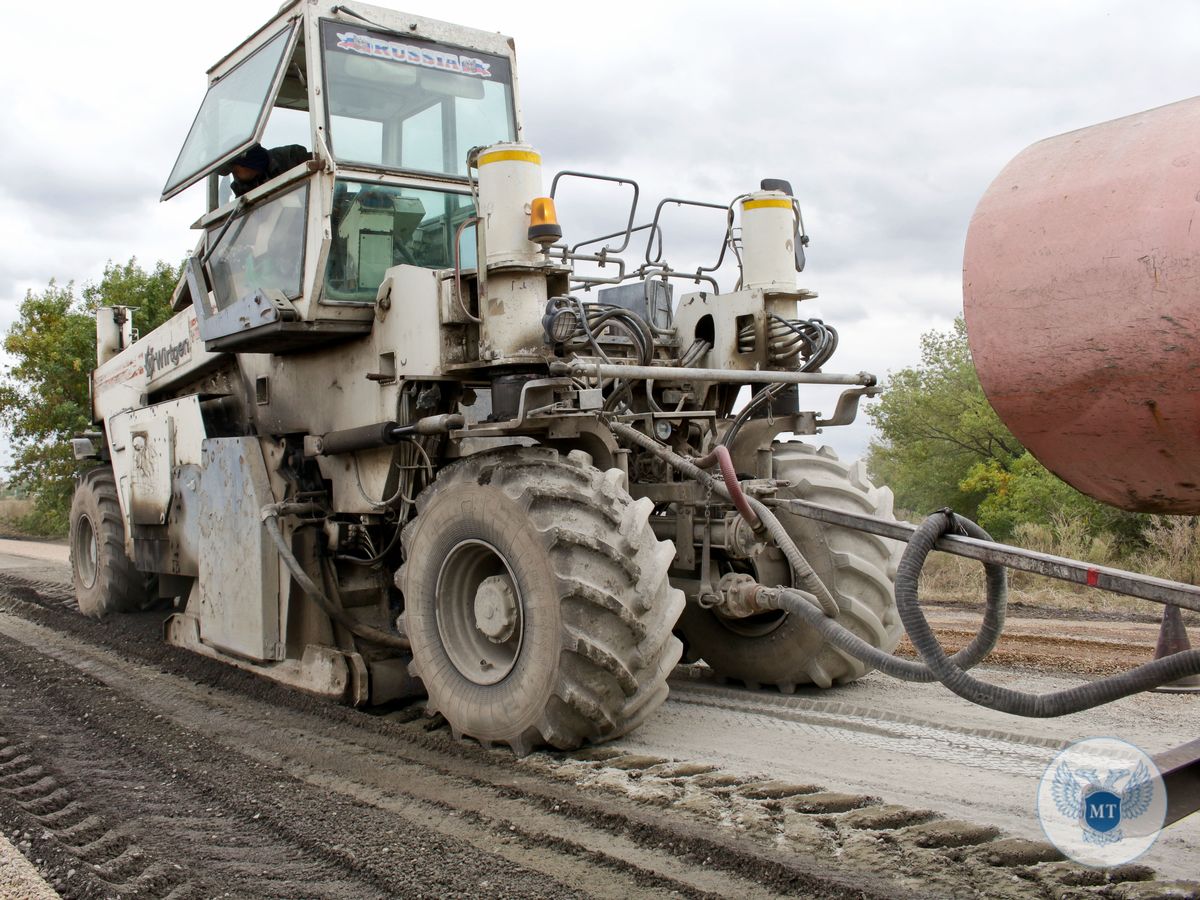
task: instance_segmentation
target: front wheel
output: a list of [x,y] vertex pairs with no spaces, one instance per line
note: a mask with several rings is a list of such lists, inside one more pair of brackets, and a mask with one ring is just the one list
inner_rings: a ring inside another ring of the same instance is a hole
[[[679,624],[692,658],[702,658],[720,676],[737,679],[751,686],[772,685],[790,694],[797,685],[811,684],[824,688],[855,680],[870,671],[864,663],[828,643],[800,619],[777,610],[743,619],[727,618],[710,609],[690,604]],[[897,644],[903,629],[895,607],[894,580],[903,544],[855,530],[821,523],[780,510],[776,512],[782,524],[834,597],[839,607],[838,622],[877,648],[890,652]],[[773,445],[775,479],[790,482],[778,492],[781,499],[803,499],[851,512],[893,518],[891,490],[872,486],[860,461],[850,465],[840,462],[832,449],[793,441]],[[722,564],[730,570],[745,570],[762,584],[792,586],[789,567],[780,550],[771,547],[751,560],[732,560]]]
[[656,539],[649,524],[652,502],[629,498],[619,470],[600,471],[578,450],[563,458],[548,448],[521,448],[478,454],[447,468],[418,499],[418,514],[402,533],[406,561],[397,580],[405,599],[405,627],[413,652],[412,669],[427,689],[430,710],[442,713],[455,733],[488,743],[506,743],[521,755],[543,743],[562,749],[613,739],[633,729],[667,698],[666,680],[683,650],[672,631],[684,605],[684,595],[667,581],[674,545]]
[[130,612],[143,608],[150,599],[146,576],[137,570],[125,551],[125,531],[118,501],[116,483],[111,467],[101,466],[88,471],[81,476],[75,489],[70,512],[69,551],[73,583],[80,610],[86,616],[100,618],[115,612]]

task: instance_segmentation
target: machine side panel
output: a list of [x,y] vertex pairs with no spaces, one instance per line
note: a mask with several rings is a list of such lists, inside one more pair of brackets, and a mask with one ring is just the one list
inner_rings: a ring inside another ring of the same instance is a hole
[[[685,347],[698,338],[708,339],[714,347],[697,363],[704,367],[732,370],[755,370],[767,366],[765,328],[766,316],[762,290],[758,289],[718,295],[701,292],[687,294],[682,297],[675,315],[675,327],[681,341]],[[753,343],[748,352],[739,352],[739,331],[748,325],[754,329]]]
[[166,523],[171,502],[174,473],[183,465],[199,465],[201,444],[206,435],[198,398],[191,395],[151,406],[117,413],[105,421],[121,508],[126,527],[126,546],[130,556],[134,556],[131,540],[132,525],[160,525]]
[[224,354],[206,352],[200,337],[195,309],[189,306],[96,369],[93,376],[92,407],[94,421],[104,421],[119,412],[143,405],[148,394],[169,388],[194,376]]
[[201,641],[218,649],[255,661],[280,660],[284,656],[279,617],[279,559],[277,550],[267,537],[261,523],[260,509],[273,500],[268,474],[258,439],[253,437],[205,439],[200,479],[198,615]]

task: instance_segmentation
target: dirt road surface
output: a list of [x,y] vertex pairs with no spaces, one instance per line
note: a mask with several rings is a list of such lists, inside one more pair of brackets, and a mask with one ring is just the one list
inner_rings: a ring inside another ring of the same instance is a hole
[[[1080,737],[1117,734],[1153,752],[1195,737],[1200,695],[1145,695],[1063,720],[1025,721],[975,708],[938,687],[906,685],[875,675],[835,693],[811,691],[785,696],[718,684],[699,668],[681,668],[673,679],[672,697],[652,720],[623,741],[574,754],[536,753],[524,759],[452,740],[446,727],[404,706],[369,714],[318,701],[160,643],[161,613],[88,622],[73,608],[65,565],[48,552],[33,560],[0,543],[0,828],[63,896],[78,897],[690,896],[987,897],[1200,896],[1200,886],[1178,880],[1197,877],[1200,821],[1173,825],[1139,863],[1103,873],[1062,862],[1044,842],[1033,813],[1034,787],[1057,746]],[[1040,691],[1074,682],[1078,676],[989,667],[987,678]]]

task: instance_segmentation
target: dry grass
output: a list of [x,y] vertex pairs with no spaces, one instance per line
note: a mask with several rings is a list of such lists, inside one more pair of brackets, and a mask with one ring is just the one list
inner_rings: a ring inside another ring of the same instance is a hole
[[30,499],[0,498],[0,536],[23,536],[27,533],[20,528],[20,521],[31,513],[34,507],[34,501]]
[[1146,534],[1150,546],[1148,550],[1137,555],[1131,564],[1138,570],[1158,577],[1195,584],[1200,573],[1200,517],[1154,516]]

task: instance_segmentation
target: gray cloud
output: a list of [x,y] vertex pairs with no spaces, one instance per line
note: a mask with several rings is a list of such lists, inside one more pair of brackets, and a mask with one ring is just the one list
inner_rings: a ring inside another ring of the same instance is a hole
[[[639,221],[647,221],[658,198],[669,195],[726,202],[767,176],[790,178],[801,200],[812,241],[804,282],[822,295],[806,307],[843,329],[837,366],[885,371],[915,362],[921,331],[947,327],[961,305],[959,281],[963,240],[974,204],[1006,161],[1034,140],[1182,98],[1193,70],[1200,8],[1190,2],[1157,2],[1151,15],[1137,2],[1013,2],[991,5],[944,2],[805,4],[752,0],[733,7],[723,2],[613,3],[597,8],[518,6],[463,0],[450,11],[441,0],[388,0],[416,12],[515,36],[527,138],[541,150],[548,170],[572,168],[636,177],[644,191]],[[202,11],[144,0],[124,5],[120,17],[98,4],[80,4],[54,21],[55,54],[41,41],[16,42],[0,60],[9,99],[0,136],[0,320],[26,286],[99,277],[106,259],[178,259],[196,240],[186,227],[202,208],[198,190],[159,206],[156,198],[204,90],[204,70],[277,9],[276,1],[209,0]],[[565,184],[559,211],[570,238],[578,239],[623,225],[624,195]],[[719,216],[671,214],[667,241],[670,260],[682,269],[711,261],[723,226]],[[8,11],[6,21],[12,34],[44,34],[44,11],[27,5]],[[829,439],[865,444],[862,428]]]

